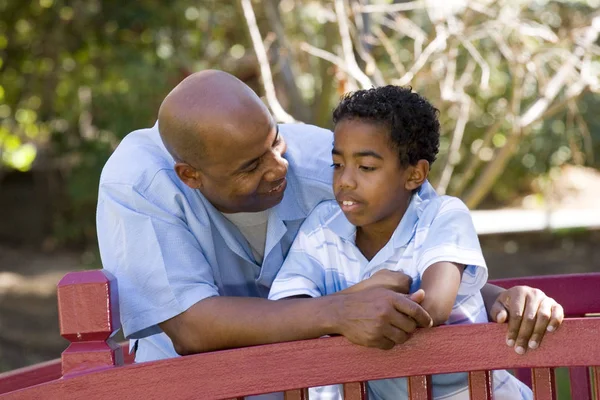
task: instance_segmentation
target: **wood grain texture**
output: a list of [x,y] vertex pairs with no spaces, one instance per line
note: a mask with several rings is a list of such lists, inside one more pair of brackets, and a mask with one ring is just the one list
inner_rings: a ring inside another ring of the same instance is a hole
[[344,400],[367,400],[368,398],[366,383],[364,382],[350,382],[352,383],[347,383],[343,385],[344,391]]
[[431,383],[431,376],[421,375],[417,375],[408,377],[408,390],[409,400],[432,400]]
[[579,400],[591,400],[593,399],[592,395],[590,377],[590,372],[588,367],[569,367],[570,386],[571,398]]
[[[273,392],[338,383],[347,383],[404,376],[499,369],[565,366],[600,365],[600,346],[589,345],[597,342],[600,325],[600,318],[566,319],[562,327],[544,340],[543,347],[521,356],[507,348],[504,341],[507,326],[496,324],[483,324],[456,326],[444,326],[416,332],[409,341],[388,351],[354,345],[342,337],[334,337],[245,348],[201,354],[109,369],[51,382],[4,395],[3,399],[67,398],[104,399],[118,393],[120,397],[134,400],[195,398],[201,392],[203,400],[233,398],[245,395]],[[144,381],[143,385],[131,384]],[[282,368],[287,364],[294,368]]]
[[600,286],[600,273],[586,273],[584,274],[552,275],[521,278],[515,278],[490,281],[490,283],[506,288],[518,285],[526,285],[541,289],[549,296],[555,299],[563,308],[567,317],[580,317],[586,314],[596,313],[600,313],[600,297],[597,290]]
[[556,396],[555,381],[554,368],[534,368],[532,372],[532,387],[535,400],[555,400]]
[[469,373],[469,382],[470,400],[492,400],[492,393],[493,383],[492,379],[493,375],[490,371],[473,371]]

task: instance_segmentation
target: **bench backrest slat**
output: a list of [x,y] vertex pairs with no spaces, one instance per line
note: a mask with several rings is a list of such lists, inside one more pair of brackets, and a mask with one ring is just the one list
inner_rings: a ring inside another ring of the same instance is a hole
[[[55,381],[57,364],[51,362],[39,377],[30,370],[23,371],[24,376],[31,377],[29,384],[44,383],[39,386],[6,394],[8,399],[40,397],[66,398],[75,395],[89,399],[102,398],[118,392],[120,397],[145,400],[150,392],[153,396],[172,398],[201,396],[207,399],[237,399],[241,396],[287,390],[286,400],[307,400],[307,391],[302,388],[343,382],[347,400],[365,400],[367,395],[363,381],[408,375],[412,399],[428,399],[431,386],[428,382],[430,374],[468,371],[473,399],[489,399],[492,386],[491,377],[487,370],[535,367],[533,380],[529,369],[529,377],[538,399],[554,399],[554,366],[570,367],[572,397],[583,400],[591,399],[592,393],[600,400],[600,347],[596,345],[600,328],[600,318],[570,319],[556,332],[547,336],[542,347],[522,357],[508,350],[503,342],[506,326],[491,324],[464,326],[447,326],[416,332],[406,344],[384,352],[356,346],[339,337],[230,350],[117,368],[123,351],[110,338],[118,327],[115,279],[98,271],[69,273],[59,284],[61,334],[72,342],[63,355],[63,371],[68,374],[65,379]],[[596,293],[600,283],[600,273],[560,276],[550,276],[497,281],[502,286],[506,287],[522,284],[538,287],[564,305],[568,317],[600,312],[600,296]],[[0,394],[5,391],[8,374],[0,375]],[[22,388],[24,383],[15,377],[11,390]],[[302,369],[287,369],[285,365],[302,365]],[[131,382],[151,382],[146,386],[132,385]],[[97,348],[104,354],[98,358]]]
[[344,395],[344,400],[367,400],[368,398],[366,384],[363,382],[350,382],[352,383],[347,383],[343,385]]
[[555,400],[556,396],[555,387],[555,381],[554,368],[534,368],[532,372],[533,388],[534,395],[536,400]]
[[432,400],[431,385],[431,376],[421,375],[417,375],[408,377],[408,388],[409,400]]
[[[536,367],[534,387],[541,399],[551,399],[552,389],[550,371],[555,366],[568,366],[597,365],[600,361],[600,346],[590,345],[596,343],[600,329],[600,318],[567,319],[561,328],[544,339],[544,346],[523,356],[508,350],[504,342],[507,327],[496,324],[480,324],[464,326],[446,326],[428,330],[417,331],[409,341],[388,351],[382,351],[360,347],[351,343],[342,337],[336,337],[252,347],[201,354],[179,358],[112,368],[51,382],[21,391],[6,394],[6,399],[57,398],[68,398],[76,393],[79,398],[102,399],[118,392],[120,398],[147,400],[149,394],[156,398],[192,398],[201,393],[203,399],[230,399],[245,395],[275,392],[338,383],[345,383],[405,376],[462,371],[478,371],[495,369]],[[302,366],[301,373],[295,368],[281,368],[285,365]],[[144,381],[143,385],[131,384]]]
[[492,389],[493,385],[492,380],[492,373],[489,371],[474,371],[469,373],[469,382],[470,400],[492,400]]
[[592,389],[590,379],[590,371],[588,367],[569,367],[570,386],[571,398],[579,400],[592,400]]
[[308,391],[307,387],[303,389],[299,389],[289,390],[284,393],[284,400],[309,400]]

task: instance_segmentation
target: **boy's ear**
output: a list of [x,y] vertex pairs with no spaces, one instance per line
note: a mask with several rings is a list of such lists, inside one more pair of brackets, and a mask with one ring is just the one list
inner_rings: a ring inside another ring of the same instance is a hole
[[424,182],[427,178],[430,170],[430,165],[427,160],[421,159],[414,166],[410,166],[409,170],[410,170],[409,176],[405,183],[405,188],[411,191],[416,189],[420,187]]
[[180,179],[182,181],[189,187],[193,189],[200,189],[202,186],[201,172],[197,170],[193,167],[186,163],[182,162],[177,162],[174,167],[176,173]]

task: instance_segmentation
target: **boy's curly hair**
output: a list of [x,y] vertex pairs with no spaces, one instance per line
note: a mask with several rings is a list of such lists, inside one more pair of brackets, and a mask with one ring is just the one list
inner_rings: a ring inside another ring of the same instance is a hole
[[428,100],[416,93],[412,92],[412,87],[386,86],[351,92],[343,96],[340,103],[333,112],[333,120],[334,124],[347,120],[355,119],[384,125],[389,129],[391,142],[397,148],[402,166],[414,165],[421,159],[427,160],[430,164],[434,162],[439,148],[440,126],[438,119],[439,112]]

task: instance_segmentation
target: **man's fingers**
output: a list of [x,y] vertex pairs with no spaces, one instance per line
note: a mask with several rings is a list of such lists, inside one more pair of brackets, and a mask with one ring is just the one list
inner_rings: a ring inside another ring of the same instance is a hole
[[408,334],[409,334],[415,331],[417,327],[417,322],[412,318],[400,313],[396,313],[390,317],[390,325]]
[[536,317],[540,303],[539,297],[528,297],[522,317],[521,323],[516,341],[515,350],[518,354],[524,354],[526,351],[536,323]]
[[547,330],[548,324],[550,320],[552,312],[552,307],[554,300],[550,298],[545,298],[541,303],[538,309],[537,316],[531,337],[528,342],[528,346],[530,349],[534,349],[538,348],[542,340],[544,335]]
[[[406,296],[402,295],[397,295],[394,302],[394,306],[396,310],[405,315],[415,320],[418,326],[423,327],[430,327],[433,325],[433,321],[429,314],[416,302],[410,298]],[[418,291],[413,294],[419,296]],[[424,296],[424,293],[420,296]]]
[[409,338],[409,334],[404,331],[404,330],[396,328],[395,326],[391,325],[390,325],[385,329],[384,334],[385,338],[391,341],[395,344],[401,344],[405,342]]

